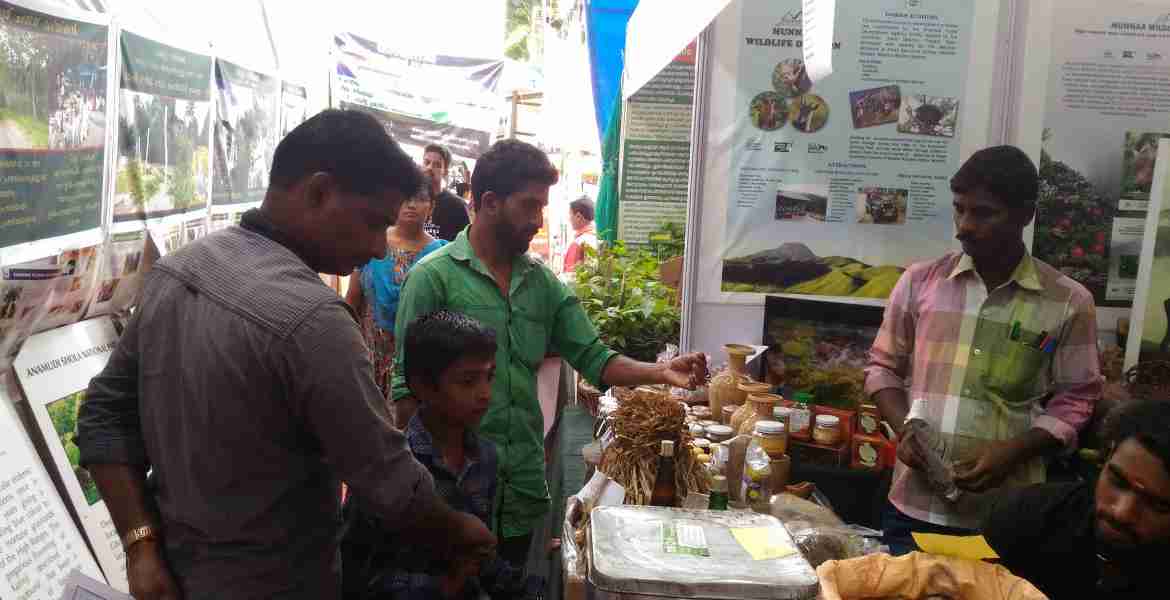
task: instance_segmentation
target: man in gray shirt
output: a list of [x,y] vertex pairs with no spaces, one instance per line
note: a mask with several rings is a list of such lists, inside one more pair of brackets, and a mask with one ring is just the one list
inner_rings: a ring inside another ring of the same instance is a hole
[[428,543],[457,553],[480,554],[495,544],[494,537],[476,517],[453,511],[437,498],[428,471],[414,460],[401,432],[395,429],[376,384],[355,318],[343,300],[319,279],[318,272],[344,274],[385,253],[385,230],[394,222],[401,202],[421,186],[421,173],[374,119],[359,112],[328,110],[292,130],[276,149],[269,188],[261,209],[246,213],[240,226],[208,236],[161,260],[147,276],[143,298],[103,373],[92,381],[78,419],[81,461],[95,479],[125,546],[131,592],[137,599],[340,598],[340,481],[346,482],[377,511],[388,531],[409,543]]

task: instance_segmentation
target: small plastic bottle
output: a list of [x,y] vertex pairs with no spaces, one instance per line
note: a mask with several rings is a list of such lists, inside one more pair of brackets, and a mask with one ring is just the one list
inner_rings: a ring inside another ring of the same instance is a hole
[[712,484],[709,496],[709,501],[708,510],[727,510],[729,501],[727,480],[725,476],[716,474],[712,479]]

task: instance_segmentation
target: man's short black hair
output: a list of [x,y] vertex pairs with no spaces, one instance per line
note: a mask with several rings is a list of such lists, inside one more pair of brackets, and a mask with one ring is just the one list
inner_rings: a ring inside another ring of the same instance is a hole
[[450,151],[446,148],[437,144],[430,144],[425,147],[424,152],[424,156],[428,153],[438,153],[443,160],[443,166],[445,170],[449,168],[451,164],[451,159],[452,157]]
[[569,203],[571,213],[577,213],[588,222],[593,222],[595,217],[595,207],[593,201],[585,195]]
[[1116,407],[1107,417],[1103,427],[1104,449],[1107,454],[1112,454],[1122,443],[1132,438],[1140,442],[1143,447],[1161,461],[1164,469],[1170,474],[1170,400],[1160,399],[1141,399],[1128,401]]
[[533,145],[515,139],[507,139],[496,143],[478,159],[472,178],[473,205],[476,210],[480,210],[483,194],[490,191],[504,198],[514,193],[526,185],[536,183],[552,186],[557,183],[559,176],[558,172],[549,160],[546,154]]
[[1026,153],[1014,146],[1002,145],[982,149],[974,153],[960,168],[950,180],[951,192],[959,194],[970,193],[982,189],[1010,207],[1030,210],[1034,209],[1039,193],[1039,176],[1036,166]]
[[471,356],[494,356],[497,348],[496,331],[461,313],[444,310],[440,310],[423,315],[408,326],[403,348],[404,371],[407,384],[425,383],[435,387],[444,372],[459,359]]
[[289,189],[304,178],[319,172],[330,173],[344,191],[366,195],[394,189],[409,198],[423,184],[423,175],[413,161],[389,135],[379,121],[369,114],[354,110],[327,109],[308,119],[289,132],[276,148],[270,175],[270,187]]

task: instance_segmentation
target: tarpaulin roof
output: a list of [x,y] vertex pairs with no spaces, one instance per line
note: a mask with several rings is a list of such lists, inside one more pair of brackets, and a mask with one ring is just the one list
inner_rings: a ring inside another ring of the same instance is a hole
[[732,0],[712,0],[685,2],[674,0],[641,0],[629,21],[626,31],[625,54],[625,80],[622,90],[625,97],[630,97],[665,67],[685,48],[730,4]]
[[594,95],[594,105],[599,132],[606,132],[614,104],[614,100],[620,92],[624,60],[623,55],[627,37],[627,25],[640,0],[589,0],[587,8],[587,23]]

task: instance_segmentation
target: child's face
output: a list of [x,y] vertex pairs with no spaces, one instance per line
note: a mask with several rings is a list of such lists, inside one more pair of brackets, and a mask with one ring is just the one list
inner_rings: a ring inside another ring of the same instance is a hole
[[437,388],[433,388],[434,397],[429,399],[429,409],[434,411],[447,422],[469,428],[476,428],[488,409],[491,399],[496,364],[494,356],[465,356],[456,361],[440,375]]

